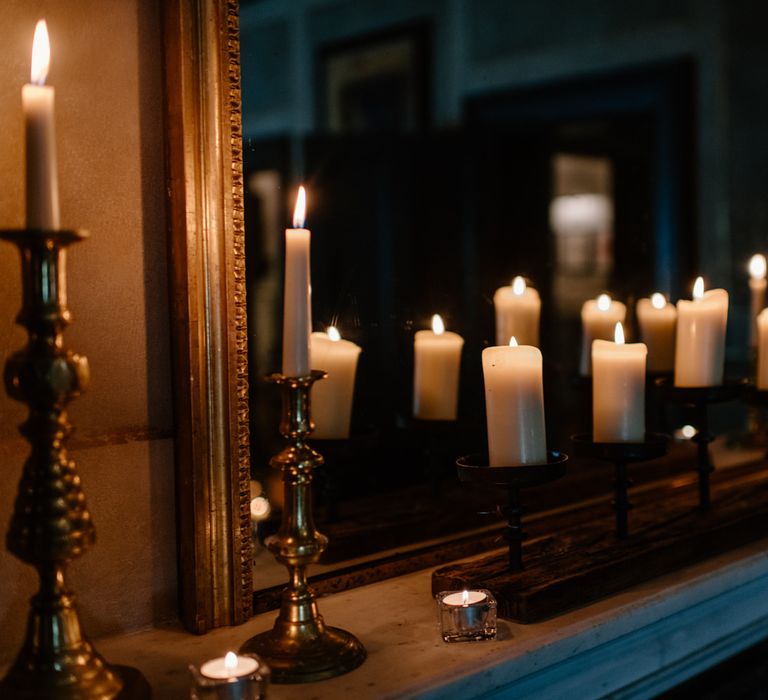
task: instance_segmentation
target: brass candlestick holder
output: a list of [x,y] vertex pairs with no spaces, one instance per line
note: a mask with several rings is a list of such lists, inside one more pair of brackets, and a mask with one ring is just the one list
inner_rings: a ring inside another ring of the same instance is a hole
[[89,375],[87,358],[63,349],[63,330],[71,323],[66,301],[65,248],[87,237],[85,232],[68,230],[48,231],[26,229],[0,231],[0,239],[14,243],[21,252],[23,303],[16,321],[28,331],[28,346],[12,355],[5,365],[5,385],[10,397],[29,405],[29,416],[19,429],[32,447],[25,464],[6,541],[9,551],[38,570],[41,588],[31,601],[26,637],[18,657],[0,684],[0,698],[75,700],[150,697],[149,687],[139,672],[127,667],[109,667],[83,635],[73,595],[64,582],[67,563],[85,553],[94,543],[95,531],[74,462],[69,457],[64,444],[72,430],[65,406],[88,386]]
[[282,470],[285,496],[280,531],[266,540],[266,545],[280,563],[288,567],[289,583],[283,592],[280,612],[273,628],[250,639],[241,647],[241,653],[253,653],[262,658],[272,671],[272,681],[276,683],[300,683],[322,680],[349,672],[362,664],[367,655],[363,646],[352,634],[340,629],[326,626],[318,610],[315,595],[307,580],[307,567],[318,559],[327,546],[327,538],[316,530],[313,518],[311,488],[314,468],[323,463],[323,458],[305,443],[314,428],[310,412],[310,391],[314,382],[325,377],[325,372],[313,370],[308,376],[290,378],[277,373],[266,379],[280,386],[283,392],[283,416],[279,431],[289,442],[288,446],[271,460],[271,465]]

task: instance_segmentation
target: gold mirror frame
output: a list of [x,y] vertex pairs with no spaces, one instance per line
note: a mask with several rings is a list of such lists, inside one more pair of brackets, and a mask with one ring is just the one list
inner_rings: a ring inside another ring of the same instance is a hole
[[238,0],[168,0],[164,5],[167,172],[168,179],[175,434],[179,590],[181,622],[190,630],[199,633],[215,627],[241,623],[252,613],[251,536],[249,506],[250,459],[249,454],[247,344],[240,98]]

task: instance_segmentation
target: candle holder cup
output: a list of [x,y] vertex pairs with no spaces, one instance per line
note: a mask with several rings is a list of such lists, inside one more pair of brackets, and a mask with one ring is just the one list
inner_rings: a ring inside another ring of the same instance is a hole
[[706,511],[711,505],[710,477],[714,469],[709,452],[709,445],[715,438],[709,428],[709,405],[736,400],[743,396],[748,384],[747,380],[742,378],[725,380],[723,384],[704,387],[675,387],[673,380],[668,378],[656,379],[655,387],[667,401],[685,405],[693,408],[695,417],[694,424],[697,432],[692,439],[697,445],[697,462],[699,501],[700,508]]
[[0,684],[0,697],[11,699],[77,699],[148,698],[151,690],[140,672],[132,668],[108,665],[82,633],[74,596],[64,580],[67,565],[90,549],[95,540],[95,530],[74,461],[67,454],[66,441],[72,431],[65,407],[87,387],[89,379],[88,359],[63,348],[63,332],[72,320],[66,302],[66,248],[88,237],[83,230],[0,230],[0,239],[16,244],[22,258],[22,307],[16,321],[28,331],[28,346],[9,357],[5,367],[5,385],[10,397],[29,405],[29,416],[19,429],[32,447],[24,467],[6,540],[8,550],[22,561],[37,568],[41,588],[31,600],[26,637],[19,655]]
[[508,546],[508,558],[510,570],[519,571],[523,569],[522,544],[525,538],[525,534],[522,528],[522,519],[523,509],[521,505],[520,491],[559,479],[565,474],[568,456],[562,452],[550,451],[546,463],[515,466],[490,467],[488,455],[483,453],[472,454],[458,459],[456,463],[459,481],[466,482],[491,484],[507,491],[507,500],[505,505],[500,507],[500,511],[508,521],[504,536]]
[[326,625],[318,610],[315,594],[307,581],[307,567],[318,560],[327,545],[327,538],[316,530],[313,517],[311,488],[314,470],[324,459],[305,442],[313,430],[310,411],[310,391],[313,383],[327,376],[325,372],[315,370],[303,377],[289,377],[279,374],[270,375],[267,380],[280,386],[283,392],[283,415],[279,431],[289,442],[288,446],[271,460],[271,465],[282,470],[285,496],[280,531],[266,540],[265,545],[278,561],[288,569],[289,583],[282,595],[280,612],[273,628],[250,639],[241,648],[241,654],[257,654],[270,668],[274,683],[300,683],[322,680],[352,671],[364,662],[367,656],[363,645],[349,632]]
[[668,452],[669,436],[661,433],[646,433],[644,442],[638,443],[602,443],[593,441],[591,433],[572,436],[575,456],[613,463],[615,472],[614,491],[614,500],[616,535],[620,540],[629,537],[629,512],[633,506],[629,499],[629,487],[633,484],[628,475],[628,464],[633,463],[645,462],[662,457]]

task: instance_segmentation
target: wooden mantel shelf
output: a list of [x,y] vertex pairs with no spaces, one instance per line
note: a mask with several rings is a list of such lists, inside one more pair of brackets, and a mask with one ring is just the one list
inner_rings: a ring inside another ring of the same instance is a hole
[[[515,697],[530,699],[571,697],[583,700],[605,697],[650,698],[768,636],[768,540],[763,540],[642,584],[583,608],[543,622],[522,625],[503,621],[501,637],[493,642],[444,645],[439,637],[434,604],[430,594],[431,571],[422,571],[321,599],[321,611],[330,624],[347,628],[359,636],[370,653],[365,665],[344,677],[302,686],[271,686],[270,700],[415,698],[440,700]],[[176,630],[155,630],[99,641],[98,648],[110,661],[138,666],[148,676],[158,699],[188,698],[188,665],[235,648],[253,634],[270,628],[275,612],[260,615],[240,627],[217,630],[198,637]]]

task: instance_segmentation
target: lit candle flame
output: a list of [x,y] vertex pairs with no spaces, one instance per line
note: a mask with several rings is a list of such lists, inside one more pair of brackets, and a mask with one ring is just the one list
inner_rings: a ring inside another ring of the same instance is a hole
[[515,336],[514,335],[510,337],[509,346],[512,347],[518,347],[518,342]]
[[463,590],[462,593],[462,605],[467,605],[468,603],[469,598],[469,594],[468,590]]
[[652,295],[651,299],[651,303],[654,308],[659,309],[663,309],[666,305],[666,299],[663,294],[657,292]]
[[513,281],[512,285],[512,289],[513,293],[517,296],[522,296],[526,289],[526,283],[524,278],[520,276],[516,276]]
[[445,326],[443,320],[439,314],[434,314],[432,318],[432,328],[433,332],[437,335],[442,335],[445,331]]
[[684,425],[681,429],[681,433],[684,438],[688,439],[692,439],[696,435],[697,431],[692,425]]
[[293,228],[298,229],[303,228],[304,226],[306,215],[306,192],[304,187],[300,185],[297,197],[293,218]]
[[327,335],[331,341],[337,342],[341,340],[341,336],[339,330],[334,326],[329,326],[327,329]]
[[749,265],[749,273],[752,279],[765,279],[766,275],[767,267],[766,257],[761,254],[754,254],[750,260]]
[[37,22],[34,34],[31,65],[31,83],[41,85],[45,85],[50,63],[50,44],[46,21],[42,19]]
[[693,300],[700,300],[704,298],[704,282],[703,277],[699,276],[696,280],[693,287]]
[[599,311],[608,311],[610,307],[611,303],[611,297],[607,294],[601,294],[597,299],[597,307]]
[[235,670],[238,665],[238,660],[237,656],[234,652],[230,651],[225,655],[224,663],[225,669],[230,672]]
[[625,338],[622,324],[618,321],[615,326],[615,331],[614,336],[616,344],[625,344]]

